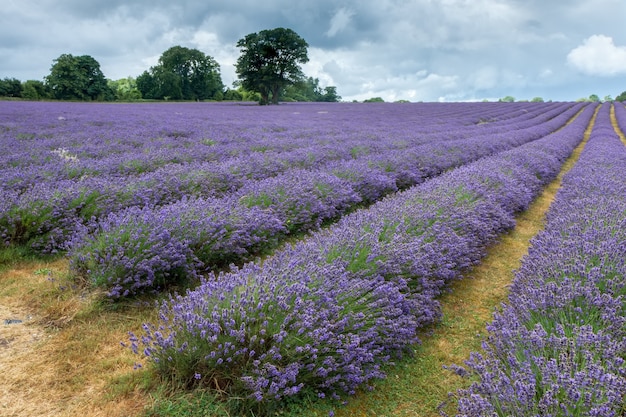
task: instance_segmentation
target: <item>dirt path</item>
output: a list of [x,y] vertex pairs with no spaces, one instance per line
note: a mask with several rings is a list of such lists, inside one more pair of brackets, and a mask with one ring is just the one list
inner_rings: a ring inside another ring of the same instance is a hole
[[617,122],[617,120],[615,114],[615,106],[619,105],[623,105],[619,103],[614,103],[611,107],[610,112],[610,116],[612,125],[616,133],[617,134],[624,145],[626,145],[626,136],[625,134],[626,132],[622,132]]
[[125,393],[117,395],[111,393],[111,382],[124,375],[132,374],[133,357],[119,346],[129,328],[133,328],[142,317],[129,317],[123,313],[101,310],[82,292],[68,289],[66,260],[62,259],[52,262],[25,262],[0,272],[0,417],[137,416],[148,398],[139,393]]

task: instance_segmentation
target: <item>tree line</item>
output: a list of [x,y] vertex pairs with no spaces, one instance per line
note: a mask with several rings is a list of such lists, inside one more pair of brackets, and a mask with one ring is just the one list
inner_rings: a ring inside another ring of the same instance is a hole
[[158,63],[135,78],[131,77],[114,81],[106,78],[97,60],[88,55],[76,56],[69,54],[63,54],[54,60],[50,72],[43,81],[31,80],[23,82],[14,78],[0,79],[0,96],[34,100],[43,99],[95,101],[174,100],[212,100],[257,101],[262,104],[276,104],[280,101],[318,101],[335,102],[341,100],[335,86],[321,87],[317,78],[306,77],[299,65],[308,62],[308,43],[291,29],[278,28],[249,34],[237,42],[241,54],[236,64],[238,79],[230,89],[222,83],[219,63],[212,57],[199,50],[180,46],[171,47],[160,56]]

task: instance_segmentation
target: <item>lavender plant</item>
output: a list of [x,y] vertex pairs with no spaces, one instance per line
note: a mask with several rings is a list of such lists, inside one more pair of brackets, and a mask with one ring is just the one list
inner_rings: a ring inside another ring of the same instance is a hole
[[284,176],[277,177],[258,182],[252,182],[243,187],[235,196],[245,207],[258,207],[272,212],[279,219],[289,232],[298,232],[318,228],[323,222],[339,216],[347,209],[362,201],[352,189],[348,183],[332,175],[321,172],[313,172],[305,170],[294,170],[289,172]]
[[163,304],[161,325],[144,325],[145,334],[139,338],[131,334],[132,348],[136,353],[142,344],[146,346],[143,353],[153,362],[160,373],[187,385],[209,387],[233,396],[245,395],[244,402],[260,410],[285,398],[309,391],[321,396],[353,394],[356,388],[383,374],[380,366],[406,353],[407,346],[416,342],[415,302],[395,284],[379,279],[358,280],[350,277],[340,269],[322,265],[288,270],[280,261],[267,266],[248,265],[232,273],[211,276],[197,289]]
[[71,270],[90,281],[96,286],[104,287],[114,299],[158,290],[195,279],[202,272],[231,263],[246,260],[277,244],[278,236],[286,231],[282,224],[270,213],[256,208],[243,208],[236,200],[194,199],[184,199],[176,203],[158,208],[132,208],[111,214],[96,226],[99,232],[77,237],[81,244],[74,244],[70,266]]
[[626,151],[611,127],[609,115],[610,103],[602,104],[589,141],[576,165],[563,179],[563,185],[548,212],[546,229],[534,238],[528,256],[524,259],[512,285],[508,303],[488,327],[489,337],[484,343],[482,352],[473,354],[467,364],[470,373],[479,379],[467,389],[459,391],[458,416],[465,416],[620,416],[625,414],[626,374],[626,286],[623,278],[626,274],[626,187],[622,177],[626,166]]

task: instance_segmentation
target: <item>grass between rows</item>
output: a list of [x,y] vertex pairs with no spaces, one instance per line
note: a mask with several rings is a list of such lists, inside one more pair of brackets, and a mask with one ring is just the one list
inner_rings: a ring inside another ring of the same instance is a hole
[[[22,258],[19,250],[9,249],[0,253],[0,314],[25,317],[24,323],[10,329],[6,326],[0,330],[0,414],[15,416],[172,416],[200,414],[198,407],[214,415],[228,415],[210,396],[167,392],[158,385],[158,379],[149,369],[133,371],[136,358],[119,344],[127,340],[127,331],[141,333],[141,323],[158,321],[154,303],[137,301],[113,306],[103,301],[100,296],[72,283],[66,259],[30,260]],[[485,325],[491,320],[494,309],[506,300],[513,273],[527,251],[530,239],[543,227],[544,215],[560,186],[561,176],[573,166],[589,136],[592,121],[583,141],[566,162],[558,178],[552,182],[528,209],[517,217],[517,226],[491,247],[481,264],[466,273],[466,278],[453,284],[450,292],[441,298],[444,317],[442,322],[422,335],[423,344],[415,347],[415,357],[389,369],[389,378],[376,383],[375,391],[359,393],[344,406],[323,402],[297,405],[291,415],[327,416],[333,408],[336,416],[437,416],[439,407],[448,399],[448,394],[468,385],[468,381],[445,369],[444,365],[463,364],[470,352],[479,350],[485,333]],[[441,408],[450,414],[455,410],[452,399]]]

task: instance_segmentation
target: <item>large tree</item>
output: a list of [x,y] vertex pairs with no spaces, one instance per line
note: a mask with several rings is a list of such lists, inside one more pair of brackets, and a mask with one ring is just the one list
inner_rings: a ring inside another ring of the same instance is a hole
[[163,53],[159,59],[158,64],[142,74],[137,78],[137,86],[144,98],[162,99],[167,98],[177,100],[201,100],[213,98],[220,96],[224,88],[221,78],[219,64],[211,57],[196,49],[192,49],[180,46],[174,46]]
[[261,103],[267,105],[270,101],[270,95],[272,104],[278,104],[281,91],[287,86],[300,81],[304,76],[299,64],[308,62],[307,50],[308,46],[307,42],[291,29],[279,28],[270,30],[264,30],[257,33],[252,33],[239,40],[237,44],[242,54],[238,59],[236,65],[236,72],[240,79],[239,83],[244,89],[257,92],[261,95]]
[[53,61],[50,74],[46,78],[46,83],[52,92],[54,98],[61,99],[84,100],[112,100],[113,94],[107,84],[107,81],[100,68],[100,64],[92,57],[88,55],[76,56],[69,54],[64,54]]

